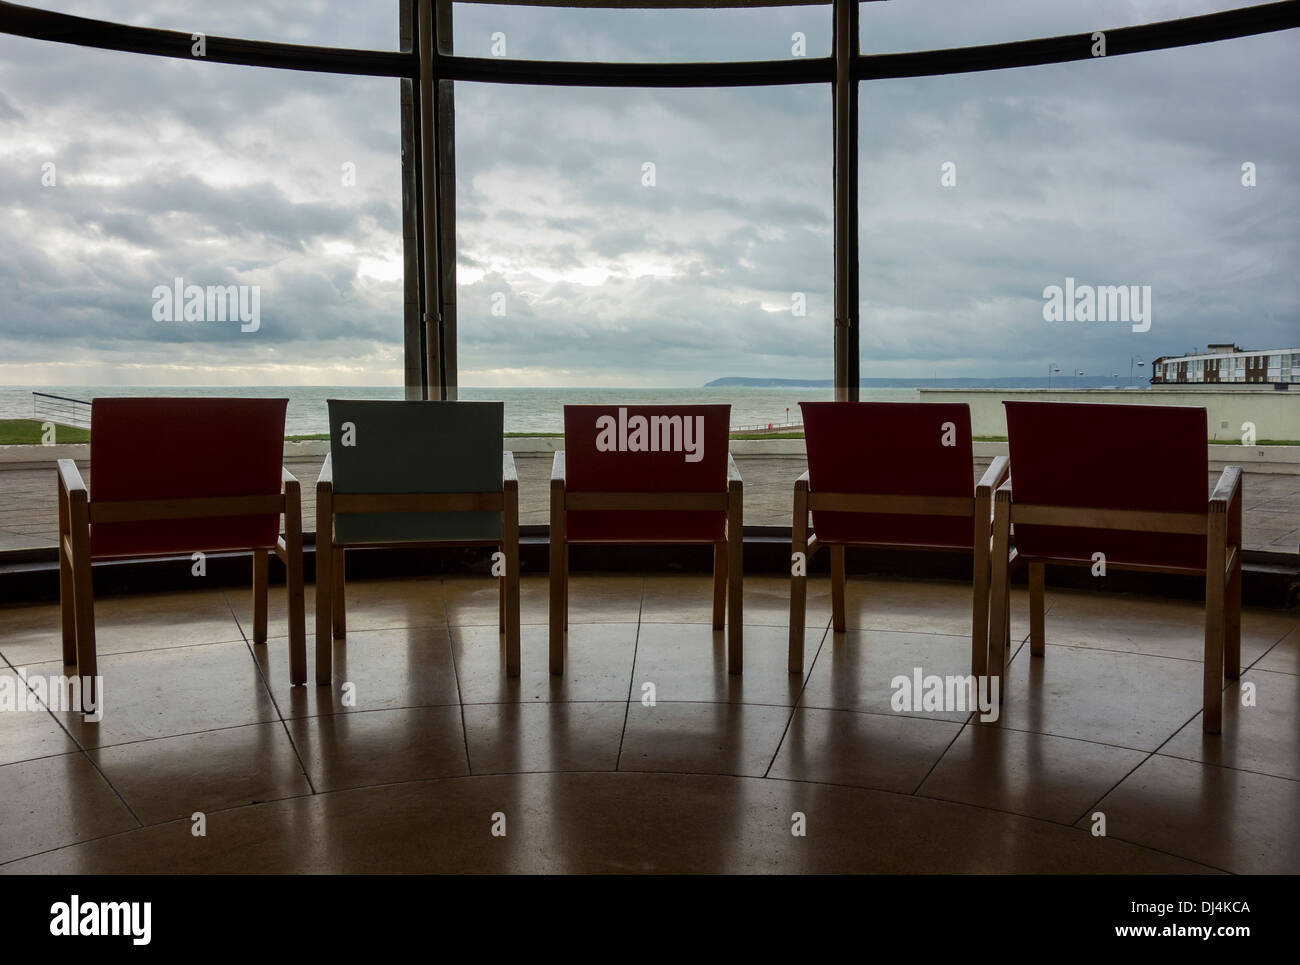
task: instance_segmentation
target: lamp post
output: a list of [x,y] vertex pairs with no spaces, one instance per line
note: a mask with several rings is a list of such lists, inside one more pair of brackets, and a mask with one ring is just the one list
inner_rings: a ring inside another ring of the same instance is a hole
[[1140,358],[1134,357],[1130,357],[1130,387],[1132,387],[1133,377],[1134,364],[1140,369],[1144,364]]
[[1060,368],[1054,363],[1049,363],[1048,368],[1048,388],[1050,391],[1051,385],[1051,377],[1053,372],[1060,373]]

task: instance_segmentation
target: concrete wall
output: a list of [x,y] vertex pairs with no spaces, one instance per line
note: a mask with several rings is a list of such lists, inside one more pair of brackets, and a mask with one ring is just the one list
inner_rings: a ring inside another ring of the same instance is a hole
[[1056,401],[1125,404],[1152,404],[1202,406],[1207,409],[1208,426],[1211,439],[1240,442],[1243,422],[1254,422],[1256,439],[1300,440],[1300,391],[1278,391],[1270,387],[1254,388],[1187,389],[1154,387],[1146,390],[944,389],[920,389],[921,401],[963,403],[970,405],[973,433],[977,436],[1006,436],[1004,400]]
[[[1209,445],[1210,469],[1217,471],[1227,464],[1239,465],[1250,472],[1300,475],[1300,446],[1245,447],[1238,445]],[[57,459],[72,458],[83,468],[89,465],[90,444],[63,444],[52,446],[28,445],[0,446],[0,471],[13,470],[53,469]],[[807,464],[803,439],[763,440],[731,440],[729,448],[734,456],[784,458]],[[506,447],[518,455],[548,455],[563,448],[563,439],[559,437],[517,437],[506,439]],[[329,442],[321,440],[284,443],[284,457],[287,462],[322,458],[329,450]],[[973,447],[976,460],[986,462],[995,456],[1008,454],[1008,444],[1004,442],[975,442]]]

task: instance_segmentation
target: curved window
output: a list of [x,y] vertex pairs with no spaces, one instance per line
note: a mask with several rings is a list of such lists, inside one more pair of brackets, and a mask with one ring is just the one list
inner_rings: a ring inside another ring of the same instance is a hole
[[[864,379],[987,373],[995,367],[1036,375],[1045,358],[1066,370],[1121,370],[1121,358],[1185,353],[1189,344],[1287,342],[1298,299],[1285,267],[1296,262],[1296,126],[1290,91],[1294,16],[1285,4],[1247,4],[1243,11],[1193,26],[1165,24],[1128,33],[1132,51],[1196,42],[1194,47],[1016,68],[1034,58],[1063,61],[1089,31],[1238,9],[1245,0],[1181,0],[1145,5],[952,0],[615,9],[439,1],[439,56],[432,59],[437,127],[422,143],[420,57],[397,51],[399,36],[414,36],[416,0],[376,4],[173,1],[144,8],[125,2],[46,0],[42,10],[8,7],[0,39],[0,379],[94,385],[112,371],[141,383],[222,381],[269,385],[696,385],[730,375],[814,379],[836,372],[847,392],[858,362]],[[1043,325],[1043,291],[1073,278],[1079,285],[1151,287],[1150,327],[1053,329]],[[255,330],[154,319],[155,294],[181,278],[181,299],[190,284],[260,290]],[[207,64],[172,34],[102,28],[98,36],[69,34],[50,10],[125,24],[246,39],[220,45]],[[944,47],[1076,34],[1065,44],[994,51],[992,64]],[[835,105],[860,105],[836,179]],[[863,58],[832,50],[832,22],[859,23]],[[446,290],[434,307],[431,280],[440,261]],[[874,58],[871,54],[934,51],[933,57]],[[851,303],[835,339],[834,304]],[[51,42],[100,43],[137,55]],[[935,75],[861,82],[848,76]],[[835,239],[849,253],[837,277]]]

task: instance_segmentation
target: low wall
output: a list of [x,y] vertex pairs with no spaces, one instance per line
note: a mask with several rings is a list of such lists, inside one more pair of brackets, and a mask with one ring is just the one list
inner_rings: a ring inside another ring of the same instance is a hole
[[1210,439],[1241,441],[1244,423],[1254,423],[1256,439],[1300,440],[1300,391],[1279,391],[1270,387],[1246,388],[1194,389],[1154,387],[1134,390],[1116,389],[1066,390],[1026,389],[920,389],[921,401],[963,403],[970,405],[973,433],[977,436],[1006,436],[1004,400],[1011,400],[1200,406],[1206,408]]
[[[1209,445],[1210,468],[1216,471],[1229,464],[1239,465],[1251,472],[1295,474],[1300,475],[1300,446],[1269,446]],[[52,469],[58,459],[71,458],[84,468],[90,457],[90,444],[0,446],[0,471],[13,470]],[[779,439],[775,440],[732,440],[728,448],[737,456],[783,457],[803,462],[807,459],[803,439]],[[506,439],[506,447],[517,454],[551,453],[563,448],[562,437],[522,437]],[[321,441],[285,442],[284,457],[287,462],[320,459],[329,451],[329,442]],[[1008,447],[1006,442],[974,442],[974,454],[977,460],[987,460],[999,455],[1008,455]],[[1006,432],[983,432],[976,428],[976,435],[998,435]]]

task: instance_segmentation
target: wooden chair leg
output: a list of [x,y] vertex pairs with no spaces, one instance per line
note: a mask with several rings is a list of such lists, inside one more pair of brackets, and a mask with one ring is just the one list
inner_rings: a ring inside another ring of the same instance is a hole
[[[1007,591],[1004,596],[1003,603],[1003,650],[1007,660],[1009,661],[1011,654],[1010,609],[1010,598],[1009,575],[1008,580]],[[1008,565],[1010,571],[1010,562]]]
[[[1011,657],[1012,645],[1010,626],[1011,615],[1010,610],[1010,589],[1008,576],[1007,591],[1004,596],[1003,607],[1003,644],[1002,651],[1004,655],[1003,670]],[[998,702],[1000,707],[1004,702],[1009,688],[1009,675],[1004,672],[1000,677]],[[1007,569],[1010,570],[1010,562]]]
[[333,615],[332,600],[334,550],[333,539],[332,486],[321,481],[317,486],[316,563],[315,603],[316,607],[315,634],[315,677],[317,686],[330,686],[332,682],[332,646],[333,640],[332,619]]
[[551,675],[564,673],[565,647],[565,631],[567,623],[567,603],[566,599],[567,565],[564,496],[564,487],[552,480],[549,540],[549,570],[548,574],[549,592],[549,664]]
[[58,548],[60,571],[60,620],[63,660],[64,666],[75,666],[77,662],[77,639],[75,596],[75,583],[71,552],[69,508],[67,494],[60,477],[59,490],[59,523]]
[[1203,732],[1219,734],[1221,730],[1225,659],[1225,586],[1226,538],[1227,522],[1223,513],[1210,512],[1207,517],[1208,525],[1207,540],[1204,664],[1203,673]]
[[[498,622],[499,634],[505,634],[507,625],[507,590],[506,581],[503,577],[498,580]],[[507,568],[509,565],[509,556],[504,540],[499,549],[505,558]]]
[[333,634],[335,639],[346,639],[346,601],[345,548],[335,546],[332,551],[331,584],[331,607]]
[[1041,562],[1030,562],[1028,565],[1031,655],[1037,657],[1043,657],[1045,653],[1045,629],[1044,625],[1045,591],[1045,564]]
[[971,660],[971,674],[978,680],[988,674],[990,568],[988,536],[976,533],[973,558],[972,637]]
[[999,678],[999,699],[1005,694],[1005,670],[1009,645],[1009,552],[1010,530],[1010,502],[1009,493],[999,489],[995,499],[991,568],[992,593],[990,603],[991,618],[989,636],[988,676]]
[[84,496],[79,499],[71,499],[69,507],[69,542],[75,628],[77,673],[82,679],[83,709],[98,705],[97,668],[97,650],[95,632],[93,586],[90,551],[89,509]]
[[1241,606],[1242,584],[1242,506],[1240,496],[1229,507],[1227,525],[1227,542],[1236,549],[1231,572],[1227,578],[1225,594],[1225,675],[1230,679],[1239,679],[1241,670]]
[[570,620],[570,582],[571,578],[570,555],[570,549],[566,541],[564,547],[563,558],[562,575],[564,630],[568,632]]
[[506,627],[506,655],[507,677],[519,678],[521,671],[521,622],[520,599],[520,553],[517,539],[515,544],[507,550],[507,562],[508,568],[505,582],[507,586]]
[[841,545],[831,545],[830,549],[832,604],[832,625],[834,632],[841,633],[846,631],[845,596],[846,569],[845,564],[845,547]]
[[1229,679],[1239,679],[1241,672],[1241,609],[1242,577],[1239,549],[1233,571],[1228,578],[1225,589],[1224,608],[1224,674]]
[[508,678],[519,678],[521,668],[520,643],[520,572],[518,490],[507,491],[503,516],[503,539],[506,568],[502,584],[505,590],[506,614],[505,638],[506,650],[506,674]]
[[728,580],[727,658],[729,674],[739,674],[743,672],[743,500],[742,491],[738,482],[732,481],[728,490],[727,529]]
[[810,564],[811,556],[808,545],[808,483],[801,477],[795,483],[793,503],[791,549],[791,594],[788,653],[788,673],[802,673],[804,668],[807,579],[807,568]]
[[727,592],[727,559],[726,546],[725,542],[713,544],[713,591],[712,614],[712,629],[716,631],[723,630],[725,623],[725,608]]
[[257,645],[266,643],[268,636],[268,588],[269,576],[268,559],[269,555],[267,549],[252,549],[253,641]]
[[291,686],[305,685],[307,680],[306,636],[305,625],[305,588],[300,485],[296,479],[286,474],[284,489],[285,536],[283,541],[288,603],[288,627]]

